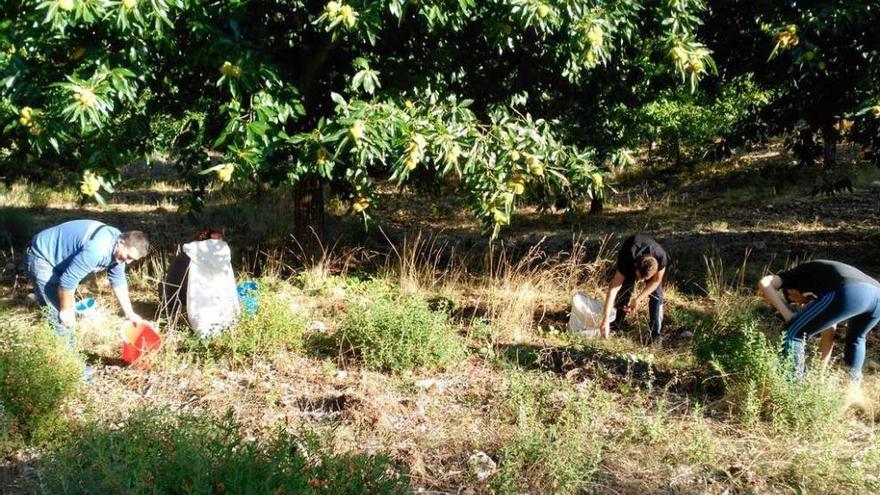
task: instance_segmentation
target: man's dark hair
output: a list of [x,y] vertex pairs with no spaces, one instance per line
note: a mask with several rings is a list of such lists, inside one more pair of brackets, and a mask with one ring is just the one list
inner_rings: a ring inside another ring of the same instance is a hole
[[125,245],[127,247],[134,249],[138,254],[141,259],[149,253],[150,243],[146,235],[140,231],[128,231],[121,234],[120,239]]
[[657,273],[659,266],[657,259],[652,256],[647,255],[638,258],[636,261],[636,269],[643,279],[650,279]]

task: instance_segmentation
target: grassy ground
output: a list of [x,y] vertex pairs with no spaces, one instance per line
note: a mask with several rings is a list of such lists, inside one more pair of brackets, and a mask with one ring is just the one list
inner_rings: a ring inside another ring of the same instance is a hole
[[[872,256],[880,230],[876,170],[840,170],[854,177],[856,192],[831,198],[808,197],[815,176],[791,185],[761,171],[785,161],[772,149],[673,175],[660,170],[634,171],[618,178],[617,190],[601,217],[529,212],[518,216],[503,245],[489,249],[454,197],[425,202],[417,193],[391,194],[378,214],[382,227],[363,234],[351,218],[333,218],[330,237],[340,240],[317,265],[306,270],[288,269],[295,256],[284,237],[289,215],[279,200],[256,206],[219,194],[201,224],[190,224],[175,212],[181,189],[162,179],[134,182],[106,209],[75,206],[71,194],[22,185],[0,194],[1,213],[14,237],[67,218],[90,216],[152,234],[159,252],[129,275],[137,308],[144,315],[160,315],[156,284],[176,243],[203,227],[224,227],[240,261],[240,278],[260,277],[263,311],[217,340],[199,342],[182,326],[162,321],[165,346],[151,357],[149,369],[135,370],[118,365],[118,311],[103,276],[84,285],[80,295],[96,295],[102,307],[80,326],[83,351],[98,370],[91,385],[81,387],[58,405],[62,418],[27,433],[6,430],[0,478],[4,493],[163,492],[161,487],[181,481],[119,459],[152,458],[214,476],[184,489],[192,493],[276,493],[272,483],[318,493],[394,492],[396,480],[424,493],[866,493],[879,491],[880,343],[870,336],[863,401],[847,400],[839,368],[813,371],[805,383],[790,383],[774,365],[779,324],[752,292],[759,274],[807,256],[836,258],[880,276],[880,264]],[[636,230],[650,231],[668,247],[673,259],[667,306],[666,339],[661,345],[643,346],[647,323],[644,311],[609,341],[585,341],[566,333],[567,310],[576,289],[601,297],[617,241]],[[35,310],[28,305],[18,250],[5,249],[0,324],[23,328],[38,327]],[[225,464],[202,452],[201,435],[233,453],[249,445],[266,446],[252,455],[217,455],[235,460]],[[288,472],[296,464],[303,478],[243,481],[242,472]],[[293,436],[302,457],[284,458],[279,429]],[[139,483],[107,484],[122,472]],[[158,428],[171,433],[157,440],[143,431]],[[71,451],[101,460],[91,464]],[[412,225],[436,227],[418,233]],[[214,417],[220,426],[198,422]],[[245,239],[262,239],[244,249]]]

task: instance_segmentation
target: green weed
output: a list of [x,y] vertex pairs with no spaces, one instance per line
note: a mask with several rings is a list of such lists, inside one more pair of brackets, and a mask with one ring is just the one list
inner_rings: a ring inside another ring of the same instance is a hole
[[82,362],[78,356],[68,348],[47,325],[35,323],[32,319],[13,315],[0,315],[0,403],[2,407],[0,418],[4,432],[14,437],[19,433],[28,438],[49,436],[61,420],[58,408],[62,402],[74,393],[83,373]]
[[255,315],[243,315],[237,324],[220,334],[210,345],[217,356],[229,356],[236,360],[258,357],[285,351],[301,351],[304,344],[303,334],[306,322],[292,310],[290,301],[283,292],[279,291],[277,285],[262,281],[258,299],[259,305]]
[[602,457],[603,440],[596,425],[603,410],[582,394],[571,390],[564,384],[552,378],[534,378],[522,376],[513,379],[509,403],[515,419],[517,430],[513,437],[501,450],[499,471],[492,481],[492,487],[497,493],[510,494],[527,492],[538,493],[571,494],[584,491],[597,471]]
[[246,440],[240,426],[228,415],[224,418],[177,416],[163,410],[142,410],[134,412],[119,428],[111,429],[94,422],[83,425],[72,432],[66,443],[50,454],[40,466],[38,486],[32,491],[47,494],[92,494],[103,493],[150,494],[363,494],[402,494],[407,492],[407,483],[389,458],[383,455],[339,454],[332,451],[326,440],[314,433],[304,433],[298,437],[281,430],[263,441]]
[[338,348],[352,351],[362,359],[367,367],[375,370],[396,371],[419,368],[444,368],[458,362],[465,354],[464,344],[449,327],[446,313],[431,310],[427,302],[419,297],[394,294],[387,286],[379,284],[374,293],[355,301],[349,308],[340,330],[335,337]]
[[656,406],[656,411],[651,411],[650,406],[639,400],[630,408],[628,424],[630,440],[637,441],[643,444],[652,445],[660,443],[664,441],[668,441],[670,433],[670,425],[668,421],[668,413],[666,399],[661,399]]
[[695,337],[694,353],[698,362],[708,365],[715,376],[723,383],[728,400],[733,404],[741,420],[750,426],[764,419],[781,431],[791,431],[809,434],[830,434],[838,429],[845,407],[836,379],[825,370],[817,369],[810,370],[804,379],[792,378],[791,364],[780,358],[779,349],[759,328],[758,306],[752,302],[733,305],[727,310],[719,312],[705,325],[700,327]]

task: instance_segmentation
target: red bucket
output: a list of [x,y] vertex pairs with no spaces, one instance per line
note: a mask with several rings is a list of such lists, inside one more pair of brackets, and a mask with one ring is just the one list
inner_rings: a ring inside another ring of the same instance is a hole
[[122,341],[122,360],[129,364],[132,364],[149,351],[158,348],[161,344],[161,339],[153,325],[147,322],[142,322],[137,324],[129,322],[122,325],[120,329],[120,333]]

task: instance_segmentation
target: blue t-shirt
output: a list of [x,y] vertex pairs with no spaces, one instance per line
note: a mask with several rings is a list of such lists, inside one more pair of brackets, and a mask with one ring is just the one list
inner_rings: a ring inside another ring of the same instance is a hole
[[127,286],[124,262],[117,262],[114,255],[117,243],[121,234],[120,230],[93,220],[74,220],[43,230],[32,239],[31,246],[33,253],[52,264],[55,275],[59,277],[59,286],[66,290],[74,290],[80,282],[90,273],[106,269],[112,288]]

